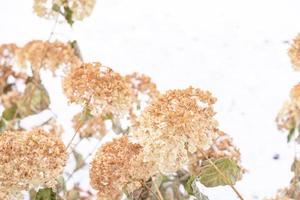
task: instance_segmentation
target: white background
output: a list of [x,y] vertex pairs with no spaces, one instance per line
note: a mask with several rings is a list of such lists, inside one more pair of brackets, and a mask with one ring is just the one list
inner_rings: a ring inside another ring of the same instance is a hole
[[[243,165],[248,171],[244,179],[236,185],[246,199],[261,199],[265,197],[274,195],[277,189],[288,185],[291,175],[289,171],[294,153],[293,145],[286,144],[286,135],[277,131],[274,120],[277,112],[288,95],[289,89],[300,80],[300,74],[292,70],[287,53],[288,44],[300,31],[300,0],[185,0],[98,0],[92,16],[81,22],[76,22],[72,30],[67,25],[58,25],[55,31],[54,38],[64,40],[77,39],[81,48],[85,61],[98,61],[124,74],[136,71],[144,73],[152,77],[161,91],[174,88],[184,88],[190,85],[211,91],[218,99],[216,107],[220,127],[234,138],[235,144],[241,149]],[[0,0],[0,43],[16,42],[20,46],[33,39],[48,39],[54,22],[38,18],[32,12],[32,0]],[[51,108],[68,127],[72,111],[67,111],[67,104],[61,93],[60,84],[50,78],[45,81],[46,87],[50,90],[52,103]],[[208,189],[204,192],[213,200],[236,200],[234,193],[227,186],[213,189]],[[273,154],[280,154],[279,160],[273,160]]]

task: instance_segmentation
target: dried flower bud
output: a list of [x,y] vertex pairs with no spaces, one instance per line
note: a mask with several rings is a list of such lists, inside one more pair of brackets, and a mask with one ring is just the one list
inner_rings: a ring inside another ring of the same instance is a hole
[[65,146],[59,138],[54,134],[46,132],[40,129],[36,129],[29,132],[15,131],[9,131],[5,132],[0,135],[0,191],[10,193],[14,193],[18,191],[25,190],[39,186],[53,187],[56,183],[56,179],[62,172],[67,158]]
[[139,155],[141,151],[141,146],[138,144],[134,144],[130,142],[127,136],[120,137],[122,138],[115,139],[111,142],[107,143],[100,147],[96,154],[94,159],[90,170],[91,184],[94,189],[98,190],[98,195],[100,199],[118,199],[120,196],[123,189],[126,189],[129,193],[141,186],[141,181],[145,178],[149,178],[150,176],[148,170],[147,165],[139,159]]
[[299,33],[293,41],[293,44],[291,46],[288,51],[288,54],[291,60],[291,62],[293,66],[293,68],[297,71],[299,71],[300,69],[300,35]]
[[97,115],[100,114],[104,115],[111,114],[119,116],[123,115],[128,113],[135,99],[133,91],[128,82],[119,74],[115,72],[111,69],[103,66],[99,63],[87,63],[75,68],[71,68],[64,78],[63,83],[64,92],[71,102],[78,103],[84,105],[88,105],[91,109],[93,115]]
[[137,138],[139,143],[143,146],[144,161],[148,162],[152,161],[157,164],[159,170],[163,173],[168,173],[176,171],[182,168],[188,161],[188,152],[193,153],[197,151],[197,149],[207,149],[211,144],[216,135],[215,131],[218,124],[214,117],[213,105],[216,100],[209,92],[190,87],[184,90],[171,90],[155,99],[144,111],[138,121],[137,126],[133,134]]

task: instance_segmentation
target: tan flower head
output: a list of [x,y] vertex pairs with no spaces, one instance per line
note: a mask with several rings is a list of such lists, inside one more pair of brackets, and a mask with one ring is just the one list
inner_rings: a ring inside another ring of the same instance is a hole
[[5,108],[9,108],[12,107],[17,104],[17,103],[21,98],[21,93],[15,90],[13,90],[6,93],[7,94],[0,95],[0,102]]
[[28,43],[22,48],[19,49],[17,53],[17,60],[19,65],[25,67],[32,67],[33,70],[39,71],[41,68],[48,69],[54,72],[61,66],[74,67],[72,66],[80,65],[81,61],[76,55],[75,50],[69,44],[60,42],[58,41],[52,42],[37,40],[35,40]]
[[143,163],[138,158],[141,151],[141,146],[130,142],[127,136],[120,137],[122,138],[115,139],[111,142],[107,143],[100,147],[96,154],[94,159],[92,162],[90,171],[91,183],[92,187],[98,191],[98,195],[100,199],[117,199],[120,197],[122,190],[126,188],[127,191],[131,192],[141,186],[140,181],[145,177],[150,177],[147,173],[147,169]]
[[99,139],[100,139],[106,135],[107,131],[103,115],[91,116],[86,119],[82,119],[81,113],[79,113],[75,115],[72,120],[73,124],[73,127],[76,131],[78,128],[78,134],[79,134],[81,138],[91,137],[95,137]]
[[[234,160],[239,164],[241,163],[240,153],[239,149],[233,144],[233,141],[231,137],[222,131],[216,129],[217,137],[213,140],[213,144],[209,147],[211,148],[202,151],[198,151],[193,154],[189,155],[189,164],[190,172],[195,175],[200,173],[202,161],[207,160],[206,157],[207,157],[214,160],[217,159],[221,158],[228,157]],[[202,154],[204,153],[205,155]]]
[[144,161],[152,161],[157,163],[159,170],[163,173],[169,173],[181,169],[188,160],[188,152],[193,153],[198,149],[207,149],[211,144],[216,135],[215,131],[218,124],[214,117],[213,105],[216,100],[209,92],[191,87],[183,90],[171,90],[155,99],[144,111],[138,121],[137,126],[133,134],[138,140],[143,147],[144,155]]
[[290,92],[290,99],[285,102],[283,106],[280,110],[276,118],[277,125],[279,130],[285,131],[289,131],[295,128],[298,123],[299,126],[300,120],[300,85],[299,83],[293,87]]
[[54,133],[47,133],[40,129],[36,129],[29,132],[15,131],[8,131],[0,134],[0,191],[10,193],[14,193],[23,190],[27,190],[39,186],[53,187],[56,183],[56,179],[62,172],[67,158],[65,146],[59,138]]
[[136,73],[132,73],[134,74],[126,75],[126,79],[130,84],[133,90],[136,97],[136,102],[132,106],[131,110],[130,111],[130,119],[133,125],[136,123],[136,119],[141,113],[148,103],[159,95],[159,93],[156,87],[156,84],[151,81],[151,78],[145,75]]
[[291,60],[291,62],[293,66],[293,68],[297,71],[299,71],[300,69],[300,34],[298,34],[295,39],[294,39],[292,44],[288,51],[288,54]]
[[115,72],[111,69],[103,66],[99,63],[87,63],[75,68],[71,68],[64,78],[63,83],[64,91],[70,102],[78,103],[83,105],[87,105],[92,109],[92,114],[96,115],[100,114],[104,115],[108,114],[121,115],[128,113],[135,99],[134,93],[128,82],[119,74]]
[[300,83],[296,84],[291,90],[290,93],[290,97],[291,99],[296,101],[300,100]]
[[[90,16],[95,5],[95,0],[34,0],[34,3],[33,8],[35,13],[40,17],[42,17],[48,19],[53,19],[58,13],[53,10],[53,8],[54,4],[57,8],[62,9],[67,6],[72,12],[72,19],[81,21],[82,20],[86,17]],[[64,12],[64,9],[60,11]]]
[[155,98],[159,93],[157,89],[156,84],[151,81],[151,78],[145,75],[141,74],[139,74],[135,72],[135,73],[128,75],[125,77],[127,81],[131,84],[133,89],[134,89],[135,94],[137,97],[143,94],[148,96],[150,98]]
[[2,44],[4,45],[0,45],[0,65],[8,66],[13,65],[14,61],[14,57],[16,52],[18,48],[15,44]]

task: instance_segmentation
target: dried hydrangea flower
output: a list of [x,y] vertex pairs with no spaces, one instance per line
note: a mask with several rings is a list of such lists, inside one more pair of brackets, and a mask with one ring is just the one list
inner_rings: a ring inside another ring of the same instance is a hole
[[150,101],[155,98],[159,95],[159,91],[157,89],[156,84],[151,81],[151,78],[145,75],[136,73],[131,73],[133,74],[127,75],[125,76],[126,80],[130,83],[136,97],[136,101],[130,111],[130,118],[133,125],[136,121],[137,115],[138,117],[141,113],[141,112]]
[[24,200],[24,198],[23,194],[19,191],[17,191],[13,192],[13,191],[8,192],[6,191],[1,191],[0,189],[0,199],[3,200]]
[[81,61],[76,55],[75,51],[70,44],[57,41],[53,42],[43,41],[39,40],[35,40],[28,43],[22,48],[18,50],[16,55],[19,66],[30,67],[34,70],[38,71],[42,68],[52,70],[50,71],[54,72],[61,66],[74,67],[72,66],[80,65]]
[[72,19],[74,20],[78,20],[80,21],[89,16],[90,16],[95,5],[95,0],[66,0],[68,1],[60,0],[34,0],[33,11],[40,17],[42,17],[48,19],[52,19],[58,14],[53,8],[54,4],[58,9],[62,8],[67,7],[71,10],[72,14]]
[[54,134],[46,132],[40,129],[35,129],[29,132],[17,131],[8,131],[0,134],[0,191],[10,193],[14,193],[18,191],[25,190],[40,186],[53,187],[56,183],[56,178],[61,174],[66,163],[67,155],[65,147],[61,140]]
[[291,167],[291,171],[293,171],[294,175],[290,182],[290,185],[287,187],[283,189],[279,190],[278,195],[279,196],[288,197],[294,200],[296,200],[300,199],[300,164],[300,160],[299,160],[295,158],[293,163]]
[[159,93],[157,89],[156,84],[151,81],[151,78],[145,75],[141,74],[139,74],[135,72],[135,73],[130,74],[125,76],[126,80],[131,84],[133,89],[134,89],[135,94],[137,97],[143,94],[147,95],[150,98],[155,98]]
[[14,59],[16,51],[18,50],[18,48],[15,44],[11,43],[12,44],[4,44],[0,45],[0,65],[9,66],[14,64],[15,59]]
[[300,122],[300,83],[299,83],[293,87],[290,92],[290,99],[285,102],[283,106],[280,110],[276,118],[277,125],[279,130],[285,131],[289,131],[295,128]]
[[207,149],[211,144],[216,135],[215,131],[218,124],[214,117],[213,105],[216,100],[211,94],[210,92],[190,87],[183,90],[171,90],[153,100],[138,119],[136,127],[133,134],[137,139],[139,143],[143,146],[144,162],[155,162],[160,172],[165,173],[169,173],[174,172],[182,168],[188,161],[188,153],[193,153],[197,151],[197,149]]
[[71,103],[78,103],[84,105],[88,105],[91,109],[92,114],[95,115],[101,114],[104,115],[111,114],[119,116],[123,115],[128,113],[132,105],[135,100],[134,92],[129,83],[120,74],[115,72],[111,69],[103,66],[99,63],[87,63],[71,69],[67,73],[63,81],[63,86],[65,95],[67,96]]
[[100,139],[106,135],[107,131],[104,119],[105,118],[101,115],[87,117],[86,119],[82,119],[82,117],[81,113],[79,113],[75,115],[72,120],[73,124],[73,128],[76,130],[78,129],[78,133],[81,138],[94,137]]
[[[233,142],[231,137],[222,131],[218,130],[217,133],[218,135],[213,142],[213,143],[209,149],[203,151],[209,159],[210,158],[216,159],[224,157],[229,157],[236,161],[240,161],[240,151],[236,148],[238,147],[234,146]],[[201,158],[199,159],[203,160],[205,159],[202,154],[202,159]]]
[[[231,137],[222,131],[216,129],[216,133],[219,135],[213,140],[213,144],[209,147],[211,148],[202,151],[198,151],[193,154],[189,155],[189,169],[190,173],[195,174],[199,174],[201,170],[201,167],[202,161],[206,160],[206,158],[214,159],[225,158],[223,157],[228,157],[234,160],[240,165],[241,160],[240,156],[240,152],[237,148],[233,143],[233,141]],[[205,155],[202,154],[204,153]]]
[[7,92],[7,93],[0,96],[0,104],[1,104],[5,107],[3,108],[8,108],[12,107],[17,104],[17,103],[21,98],[21,93],[15,90],[14,90]]
[[149,172],[148,166],[139,159],[139,155],[141,151],[141,145],[130,142],[128,136],[122,136],[121,138],[115,139],[111,142],[109,142],[100,147],[96,154],[94,159],[92,162],[90,171],[91,183],[92,187],[98,191],[98,197],[101,199],[118,199],[121,195],[122,190],[125,189],[129,192],[131,192],[140,187],[141,187],[141,182],[150,177]]
[[293,44],[291,46],[288,51],[288,54],[289,56],[294,69],[297,71],[299,71],[300,69],[300,35],[299,33],[293,41]]

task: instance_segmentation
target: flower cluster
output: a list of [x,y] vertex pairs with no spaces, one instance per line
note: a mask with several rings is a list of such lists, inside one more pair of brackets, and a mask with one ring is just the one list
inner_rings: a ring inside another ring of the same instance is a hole
[[288,51],[289,57],[290,55],[291,62],[293,66],[293,68],[297,71],[299,71],[300,69],[300,34],[298,34],[294,40],[292,45],[291,46]]
[[94,189],[98,190],[98,197],[101,199],[119,199],[123,190],[131,192],[141,186],[142,181],[148,178],[149,170],[148,166],[139,159],[139,155],[141,152],[142,148],[139,144],[135,144],[131,142],[127,136],[122,136],[121,138],[115,139],[111,142],[107,143],[100,147],[96,154],[94,159],[90,170],[91,184]]
[[151,81],[151,78],[145,75],[141,74],[135,72],[135,73],[128,75],[125,76],[126,80],[131,83],[132,87],[134,90],[135,94],[137,97],[137,98],[142,95],[146,95],[150,98],[155,98],[159,93],[157,89],[156,84]]
[[95,137],[99,139],[106,135],[107,131],[107,129],[105,123],[104,117],[101,115],[86,117],[86,119],[82,119],[82,113],[79,113],[75,115],[72,120],[73,124],[73,128],[78,131],[79,136],[82,138]]
[[24,190],[28,190],[40,186],[44,186],[53,187],[56,183],[56,179],[62,172],[67,158],[65,146],[59,138],[54,133],[48,133],[40,129],[35,129],[29,132],[17,131],[9,131],[5,132],[0,135],[0,192],[9,194]]
[[135,98],[133,90],[130,85],[123,76],[109,68],[101,65],[100,63],[87,63],[70,69],[67,73],[63,81],[63,86],[65,94],[72,103],[78,103],[90,107],[94,115],[102,114],[103,115],[112,114],[117,116],[121,116],[129,112],[132,105],[135,101]]
[[42,17],[48,19],[52,19],[63,11],[60,10],[60,8],[69,8],[72,14],[72,19],[80,21],[89,16],[90,16],[95,5],[95,0],[34,0],[33,11],[40,17]]
[[38,71],[42,68],[44,69],[48,69],[54,72],[61,66],[71,67],[75,66],[80,65],[81,62],[77,55],[75,51],[70,44],[57,41],[53,42],[43,41],[39,40],[35,40],[26,44],[23,48],[19,48],[16,54],[18,65],[26,67],[31,67],[34,71]]
[[10,66],[13,65],[14,61],[14,57],[16,52],[18,49],[18,48],[15,44],[11,43],[12,44],[6,44],[0,45],[0,65],[6,66]]
[[202,166],[202,161],[207,160],[207,158],[214,160],[221,158],[228,157],[234,160],[235,160],[239,165],[241,161],[240,158],[240,152],[237,148],[233,143],[233,141],[231,137],[222,131],[218,130],[216,132],[218,136],[214,139],[212,144],[209,149],[204,150],[202,151],[198,151],[193,154],[192,153],[189,157],[189,169],[190,173],[195,174],[199,174],[201,170]]
[[156,84],[151,81],[151,78],[145,75],[137,73],[132,73],[134,74],[127,75],[125,76],[126,80],[130,83],[135,95],[136,99],[136,104],[132,105],[132,107],[130,111],[130,118],[133,124],[136,123],[136,119],[141,113],[148,103],[159,95],[159,91],[157,89]]
[[[16,104],[18,100],[19,100],[21,96],[21,92],[18,90],[17,86],[17,82],[23,82],[27,79],[27,75],[26,74],[21,72],[17,72],[13,70],[12,66],[7,65],[6,66],[4,62],[3,65],[0,65],[0,103],[6,108],[8,108]],[[3,61],[0,55],[0,62]]]
[[214,117],[213,105],[216,100],[209,92],[191,87],[183,90],[171,90],[153,100],[138,119],[133,135],[143,147],[144,161],[156,163],[158,170],[165,174],[174,172],[182,168],[188,161],[188,153],[195,153],[199,149],[206,149],[211,146],[213,139],[217,136],[216,132],[218,124]]
[[[171,90],[154,98],[137,119],[134,129],[130,135],[133,140],[138,142],[135,144],[131,143],[127,135],[106,144],[99,149],[92,163],[92,167],[90,171],[92,185],[99,193],[101,199],[110,195],[110,199],[118,199],[122,190],[126,189],[129,193],[136,189],[138,189],[151,177],[161,173],[166,175],[177,172],[190,164],[194,158],[190,155],[196,155],[197,161],[206,159],[198,156],[197,152],[206,152],[209,157],[213,156],[215,157],[230,156],[238,160],[240,156],[239,152],[233,145],[231,139],[224,133],[217,129],[218,124],[214,117],[213,105],[216,100],[209,92],[190,87],[182,90]],[[113,198],[111,194],[117,194]]]
[[300,106],[299,102],[300,96],[300,83],[299,83],[293,87],[290,92],[290,99],[286,101],[281,109],[278,114],[276,119],[277,125],[279,130],[285,131],[289,131],[295,128],[300,122]]

